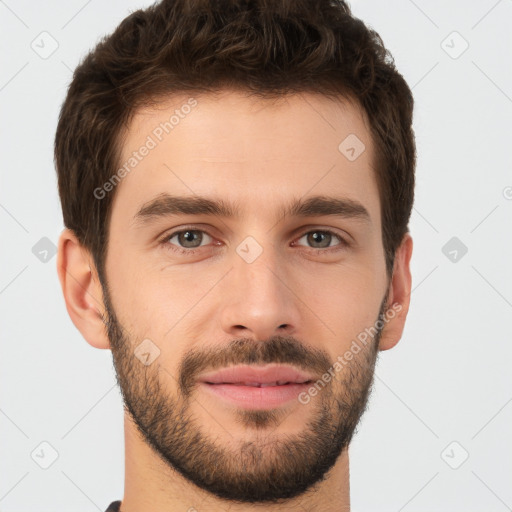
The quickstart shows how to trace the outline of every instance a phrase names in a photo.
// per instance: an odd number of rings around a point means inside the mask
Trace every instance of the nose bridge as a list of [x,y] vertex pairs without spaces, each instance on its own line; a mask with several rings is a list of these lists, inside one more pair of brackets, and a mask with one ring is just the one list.
[[233,268],[229,278],[229,282],[224,285],[230,287],[222,306],[223,310],[221,316],[224,330],[233,335],[241,335],[246,336],[251,334],[258,339],[264,339],[276,334],[289,334],[296,329],[299,317],[296,302],[290,288],[292,283],[286,283],[287,279],[284,272],[286,262],[282,253],[274,247],[268,234],[260,236],[261,243],[252,236],[247,237],[236,247],[232,256],[233,260]]
[[234,276],[247,291],[250,296],[255,295],[255,298],[262,298],[265,294],[267,300],[276,301],[283,291],[278,283],[279,279],[277,277],[280,265],[279,256],[271,243],[267,241],[264,247],[259,248],[254,246],[254,242],[243,242],[237,249],[237,257],[234,263]]

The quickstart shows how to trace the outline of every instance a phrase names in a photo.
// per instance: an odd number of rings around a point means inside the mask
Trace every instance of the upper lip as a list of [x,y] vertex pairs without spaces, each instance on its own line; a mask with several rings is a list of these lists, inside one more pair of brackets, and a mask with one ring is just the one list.
[[247,384],[300,383],[311,381],[314,377],[292,366],[275,365],[262,367],[243,365],[227,367],[217,371],[202,374],[198,379],[202,382],[217,384],[234,384],[238,383]]

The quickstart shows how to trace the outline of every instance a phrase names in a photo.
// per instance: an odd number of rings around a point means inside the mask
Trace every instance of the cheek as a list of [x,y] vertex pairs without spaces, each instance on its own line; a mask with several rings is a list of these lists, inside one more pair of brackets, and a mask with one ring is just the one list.
[[[317,273],[316,275],[304,274],[300,280],[301,286],[299,296],[319,320],[331,329],[326,331],[335,337],[337,343],[350,343],[351,339],[366,328],[375,323],[385,292],[385,277],[370,266],[354,265],[346,265],[324,275]],[[306,315],[311,315],[306,310]]]
[[154,341],[162,351],[162,356],[167,357],[166,353],[180,351],[180,344],[184,343],[183,331],[189,326],[200,324],[203,308],[220,299],[212,293],[216,284],[226,271],[214,266],[204,272],[191,266],[164,267],[160,261],[156,266],[141,260],[136,264],[126,266],[126,270],[119,274],[116,309],[120,311],[127,324],[132,328],[133,340],[148,338]]

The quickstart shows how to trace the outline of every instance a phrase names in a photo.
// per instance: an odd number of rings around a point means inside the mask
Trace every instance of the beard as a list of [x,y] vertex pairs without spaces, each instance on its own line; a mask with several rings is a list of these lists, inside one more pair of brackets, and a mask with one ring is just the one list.
[[[296,405],[290,412],[283,407],[269,410],[232,409],[242,437],[225,432],[233,438],[224,443],[210,434],[212,429],[198,421],[190,407],[196,400],[194,393],[198,386],[197,376],[204,371],[236,364],[261,365],[271,363],[292,364],[320,377],[334,365],[326,352],[307,345],[290,336],[274,336],[265,341],[244,338],[236,339],[225,346],[187,352],[182,358],[175,378],[157,359],[147,367],[134,356],[134,349],[140,341],[130,337],[118,320],[112,306],[107,286],[103,286],[106,315],[105,321],[112,350],[114,367],[125,407],[144,440],[167,466],[198,487],[226,501],[242,503],[279,503],[313,491],[316,484],[324,480],[342,452],[349,444],[367,405],[372,386],[382,328],[378,329],[373,339],[356,354],[308,404],[297,406],[310,408],[300,417],[310,417],[298,434],[276,432],[283,421],[289,414],[298,414]],[[377,320],[383,319],[387,296],[382,302]],[[223,426],[210,415],[216,427]],[[170,388],[168,383],[175,383],[175,389]]]

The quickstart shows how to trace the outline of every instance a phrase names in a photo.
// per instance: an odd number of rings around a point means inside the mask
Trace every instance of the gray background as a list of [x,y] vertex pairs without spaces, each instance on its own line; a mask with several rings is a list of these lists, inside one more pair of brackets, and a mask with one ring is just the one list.
[[[512,389],[510,320],[512,311],[512,159],[511,155],[512,87],[512,1],[352,0],[352,11],[380,34],[415,95],[415,128],[418,152],[416,201],[410,226],[414,242],[411,308],[403,338],[395,349],[380,354],[371,402],[351,446],[351,493],[354,512],[473,511],[499,512],[512,509]],[[58,112],[75,66],[103,35],[112,31],[128,13],[150,2],[81,0],[36,2],[0,0],[1,31],[0,104],[2,108],[0,214],[2,240],[0,285],[1,343],[0,372],[0,511],[73,511],[96,512],[123,495],[124,464],[121,396],[116,387],[110,352],[90,348],[68,317],[56,272],[56,258],[52,250],[63,228],[52,151]]]

